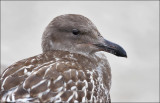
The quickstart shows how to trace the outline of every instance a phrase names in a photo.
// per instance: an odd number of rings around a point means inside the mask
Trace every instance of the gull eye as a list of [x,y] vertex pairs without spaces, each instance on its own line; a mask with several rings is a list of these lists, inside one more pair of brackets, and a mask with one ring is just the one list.
[[79,30],[77,29],[73,29],[72,32],[74,35],[78,35],[79,34]]

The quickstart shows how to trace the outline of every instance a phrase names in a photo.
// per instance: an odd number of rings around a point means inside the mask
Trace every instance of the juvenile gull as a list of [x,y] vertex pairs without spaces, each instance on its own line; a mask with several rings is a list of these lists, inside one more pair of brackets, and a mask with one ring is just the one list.
[[115,55],[121,57],[127,57],[125,50],[123,48],[116,44],[104,39],[97,29],[95,25],[87,18],[81,15],[71,14],[65,14],[57,17],[53,19],[46,28],[43,34],[42,39],[42,47],[43,53],[23,60],[19,61],[5,69],[1,76],[0,92],[0,96],[1,102],[106,102],[111,103],[110,97],[111,79],[111,72],[109,64],[105,56],[101,53],[96,53],[99,51],[104,51]]

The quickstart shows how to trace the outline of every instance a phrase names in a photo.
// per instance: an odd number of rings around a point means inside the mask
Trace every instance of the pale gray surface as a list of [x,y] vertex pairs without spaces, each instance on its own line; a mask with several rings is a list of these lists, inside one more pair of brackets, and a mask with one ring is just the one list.
[[28,57],[36,55],[41,53],[41,36],[45,28],[50,21],[55,17],[62,14],[72,13],[81,14],[87,17],[93,21],[98,28],[101,33],[105,38],[109,40],[117,43],[124,47],[128,54],[128,58],[119,58],[110,54],[106,53],[109,61],[112,68],[112,72],[113,76],[111,94],[112,102],[158,102],[159,98],[159,33],[159,13],[158,9],[159,9],[158,1],[21,1],[2,1],[1,4],[1,42],[1,61],[2,65],[8,66],[17,61]]

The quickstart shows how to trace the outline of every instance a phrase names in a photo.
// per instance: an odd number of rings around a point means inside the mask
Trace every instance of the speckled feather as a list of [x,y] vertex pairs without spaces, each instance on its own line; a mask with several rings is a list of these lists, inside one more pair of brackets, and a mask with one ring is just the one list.
[[110,68],[106,59],[102,59],[102,58],[96,55],[89,57],[80,54],[72,53],[65,51],[60,51],[56,50],[51,52],[46,52],[42,54],[22,60],[14,64],[9,67],[2,73],[1,78],[1,90],[0,94],[1,102],[7,101],[8,102],[45,102],[110,102],[109,91],[110,90],[111,78]]

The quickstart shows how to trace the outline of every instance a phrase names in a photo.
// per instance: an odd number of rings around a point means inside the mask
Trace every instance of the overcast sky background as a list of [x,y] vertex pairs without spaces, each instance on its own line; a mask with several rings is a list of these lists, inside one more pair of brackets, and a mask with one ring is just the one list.
[[2,69],[10,65],[19,60],[36,55],[42,53],[41,48],[41,37],[43,32],[45,28],[51,20],[55,17],[59,15],[71,13],[83,15],[87,17],[96,25],[100,32],[105,38],[122,46],[127,52],[129,58],[120,58],[110,54],[105,53],[108,59],[112,69],[112,81],[111,96],[112,102],[159,102],[159,10],[159,1],[20,1],[1,1],[1,63]]

